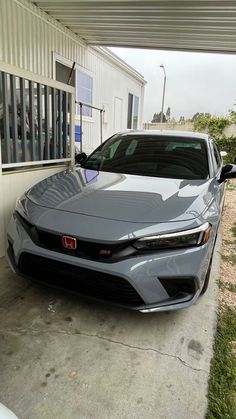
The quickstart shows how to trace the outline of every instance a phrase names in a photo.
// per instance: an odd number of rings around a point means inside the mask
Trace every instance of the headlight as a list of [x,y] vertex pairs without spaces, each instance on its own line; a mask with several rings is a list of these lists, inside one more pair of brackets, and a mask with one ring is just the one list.
[[201,226],[193,229],[179,232],[165,234],[161,235],[149,236],[138,239],[133,245],[136,249],[141,250],[148,250],[163,249],[172,248],[170,249],[181,248],[199,246],[207,242],[210,236],[212,226],[208,223],[206,223]]

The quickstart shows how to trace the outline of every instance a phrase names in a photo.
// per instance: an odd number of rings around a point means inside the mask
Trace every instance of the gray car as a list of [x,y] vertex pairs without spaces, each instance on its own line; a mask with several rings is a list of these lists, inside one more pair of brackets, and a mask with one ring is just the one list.
[[57,286],[71,289],[87,296],[143,312],[170,310],[187,307],[193,304],[202,293],[206,291],[209,279],[211,261],[223,204],[224,180],[236,177],[236,166],[229,164],[224,167],[217,147],[209,137],[204,134],[164,131],[129,131],[114,135],[99,147],[88,157],[83,153],[76,158],[77,164],[74,168],[54,175],[35,185],[19,199],[9,225],[7,257],[11,268],[21,275]]

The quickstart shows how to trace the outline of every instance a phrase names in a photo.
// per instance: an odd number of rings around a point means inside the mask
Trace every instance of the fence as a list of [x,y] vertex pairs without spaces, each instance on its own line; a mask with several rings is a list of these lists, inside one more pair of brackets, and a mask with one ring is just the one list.
[[73,158],[74,142],[74,89],[49,79],[43,79],[22,70],[16,69],[16,71],[4,71],[4,63],[0,64],[0,131],[2,163],[2,171],[24,167],[58,163],[71,162]]
[[6,229],[17,198],[34,184],[64,169],[66,165],[72,164],[74,160],[74,127],[75,99],[74,88],[52,80],[25,71],[5,63],[0,62],[0,183],[0,257],[4,254]]

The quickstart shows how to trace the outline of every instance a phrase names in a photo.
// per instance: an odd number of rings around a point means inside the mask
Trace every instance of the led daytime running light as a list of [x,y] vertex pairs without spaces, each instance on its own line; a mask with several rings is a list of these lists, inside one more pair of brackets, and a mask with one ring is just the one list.
[[201,245],[207,242],[210,236],[211,229],[211,225],[207,222],[200,226],[189,230],[152,236],[147,236],[139,239],[135,242],[133,246],[137,249],[150,249],[152,250],[164,248],[191,247]]

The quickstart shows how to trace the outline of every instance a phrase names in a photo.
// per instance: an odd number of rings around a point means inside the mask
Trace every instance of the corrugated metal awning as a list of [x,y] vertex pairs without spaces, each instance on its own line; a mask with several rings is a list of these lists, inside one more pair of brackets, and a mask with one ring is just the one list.
[[39,0],[34,3],[82,38],[87,43],[93,45],[120,46],[147,48],[200,51],[226,52],[230,53],[236,51],[236,0],[200,0],[196,1],[188,0],[179,1],[175,0],[122,0],[118,1],[114,0],[68,0]]

